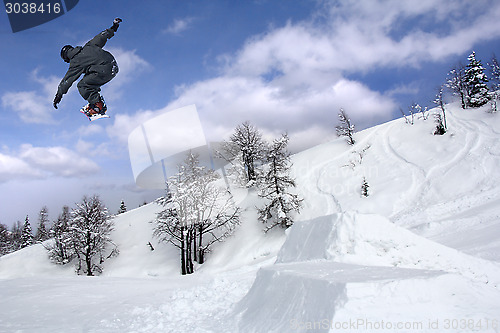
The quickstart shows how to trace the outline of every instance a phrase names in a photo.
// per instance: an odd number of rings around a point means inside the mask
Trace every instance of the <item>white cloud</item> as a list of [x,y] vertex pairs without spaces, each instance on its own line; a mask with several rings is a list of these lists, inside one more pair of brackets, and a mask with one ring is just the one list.
[[29,144],[25,144],[20,147],[20,151],[16,154],[9,153],[5,154],[0,154],[0,182],[16,179],[44,178],[53,177],[71,177],[82,178],[99,171],[99,167],[91,160],[71,150],[64,147],[35,147]]
[[117,114],[116,117],[113,117],[114,121],[113,124],[107,127],[106,131],[109,137],[118,141],[126,144],[128,141],[128,136],[132,130],[139,126],[144,122],[165,111],[163,110],[150,111],[152,110],[140,110],[133,115],[123,114]]
[[43,175],[37,170],[34,170],[30,165],[21,159],[16,157],[0,153],[0,183],[5,182],[12,179],[23,178],[29,178],[27,179],[35,178],[39,178]]
[[[179,98],[168,106],[172,109],[185,105],[190,102],[196,104],[203,124],[207,132],[208,139],[212,141],[226,139],[236,126],[246,120],[250,121],[267,133],[274,133],[287,130],[293,138],[294,132],[303,132],[319,124],[322,128],[334,128],[339,108],[344,107],[360,127],[365,127],[377,120],[387,120],[388,114],[396,107],[392,100],[376,92],[372,91],[362,84],[358,82],[341,79],[323,87],[314,89],[309,86],[295,94],[284,93],[281,87],[269,84],[262,80],[242,77],[223,77],[215,79],[204,81],[185,88],[179,92]],[[309,144],[319,143],[311,138]]]
[[57,91],[61,78],[54,76],[44,77],[39,75],[39,69],[35,69],[32,73],[31,76],[34,81],[38,83],[42,86],[43,93],[43,97],[44,95],[48,101],[52,101]]
[[500,32],[497,28],[497,23],[500,18],[500,4],[494,1],[472,1],[440,2],[429,0],[420,1],[372,1],[344,2],[329,6],[330,29],[329,38],[338,54],[334,60],[339,61],[340,69],[353,71],[368,70],[374,66],[383,66],[394,67],[418,65],[426,61],[441,61],[448,56],[460,54],[468,50],[477,42],[500,36]]
[[53,122],[50,107],[45,98],[34,91],[24,91],[22,92],[7,92],[2,97],[2,103],[4,107],[14,111],[18,114],[22,121],[29,123],[43,123],[47,124]]
[[500,3],[492,1],[466,1],[450,3],[425,0],[421,1],[361,1],[325,2],[327,9],[322,23],[312,22],[289,23],[285,26],[250,39],[235,57],[230,57],[226,70],[245,75],[265,75],[274,71],[282,72],[285,76],[311,74],[316,78],[319,73],[331,75],[342,73],[369,71],[380,66],[393,67],[416,66],[426,61],[439,61],[448,56],[462,53],[471,48],[477,42],[499,37],[500,33],[497,22],[500,18]]
[[52,107],[52,102],[56,92],[59,81],[60,80],[53,76],[47,77],[42,77],[38,75],[38,69],[35,69],[31,74],[30,79],[39,84],[42,91],[35,90],[31,91],[9,92],[5,93],[2,97],[2,102],[3,106],[17,113],[21,120],[27,123],[49,124],[54,123],[53,115],[55,110]]
[[186,17],[188,18],[179,19],[175,19],[173,23],[168,26],[169,27],[162,32],[176,35],[190,28],[192,21],[193,23],[193,18],[191,17]]
[[20,158],[36,169],[43,171],[54,176],[69,177],[83,177],[91,174],[97,172],[99,168],[96,163],[85,157],[80,155],[75,152],[64,147],[57,146],[53,147],[34,147],[30,144],[26,144],[21,146]]
[[82,137],[93,137],[98,135],[104,132],[104,128],[101,125],[93,123],[92,126],[84,125],[86,126],[80,126],[76,132]]
[[116,60],[119,68],[119,72],[115,78],[104,86],[105,92],[105,98],[112,100],[121,97],[122,95],[123,86],[130,81],[136,76],[144,71],[151,69],[151,65],[143,58],[136,54],[136,50],[125,50],[121,48],[107,48],[112,53]]

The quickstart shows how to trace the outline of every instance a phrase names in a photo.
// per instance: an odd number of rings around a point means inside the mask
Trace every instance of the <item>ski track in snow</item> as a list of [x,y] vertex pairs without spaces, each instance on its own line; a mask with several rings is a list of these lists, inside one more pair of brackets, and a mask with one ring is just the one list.
[[[476,232],[484,232],[488,228],[493,232],[499,232],[500,228],[496,222],[500,219],[498,212],[491,212],[500,203],[500,193],[497,188],[499,184],[488,177],[488,170],[485,166],[485,156],[499,157],[496,151],[498,144],[498,132],[482,120],[478,119],[467,120],[454,113],[448,115],[449,128],[455,133],[460,133],[465,136],[465,143],[449,161],[439,163],[431,167],[427,172],[417,165],[405,160],[390,144],[390,134],[386,136],[387,144],[389,151],[394,152],[396,157],[401,157],[401,161],[405,164],[414,165],[418,174],[422,175],[419,190],[413,196],[412,204],[391,216],[392,220],[397,223],[449,245],[457,247],[460,241],[454,241],[452,234],[456,236],[467,231],[469,224],[463,221],[465,216],[469,219],[482,220],[484,225],[484,229]],[[472,190],[463,193],[459,193],[454,197],[441,201],[435,198],[428,198],[428,190],[439,178],[447,176],[459,163],[464,163],[466,159],[475,160],[475,166],[480,168],[483,176]],[[472,255],[476,253],[488,259],[500,261],[500,255],[492,253],[487,249],[483,251],[480,246],[475,249],[466,246],[462,248]],[[492,245],[500,250],[500,241],[492,241]],[[485,147],[489,147],[488,155],[481,151]],[[443,232],[448,229],[448,235],[443,236]]]
[[[411,167],[412,171],[411,170],[412,181],[411,185],[405,193],[401,193],[400,196],[399,202],[395,203],[395,207],[399,206],[406,207],[401,209],[403,210],[407,209],[405,203],[414,202],[418,199],[423,191],[426,184],[427,173],[423,168],[412,162],[408,160],[399,153],[398,153],[394,147],[391,143],[391,136],[390,132],[391,128],[395,126],[395,124],[387,127],[384,134],[383,139],[384,140],[382,146],[387,155],[403,164],[403,165]],[[397,215],[403,213],[399,211],[392,215]]]

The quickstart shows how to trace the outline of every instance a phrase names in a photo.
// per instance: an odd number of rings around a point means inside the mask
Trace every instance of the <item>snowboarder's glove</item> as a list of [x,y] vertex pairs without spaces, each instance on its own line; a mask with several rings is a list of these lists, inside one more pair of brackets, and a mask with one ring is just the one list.
[[58,109],[57,105],[62,99],[62,95],[60,94],[56,94],[55,99],[54,97],[53,105],[55,109]]
[[111,28],[109,29],[111,29],[115,32],[116,32],[119,26],[119,25],[122,21],[123,20],[119,18],[115,18],[113,22],[113,24]]

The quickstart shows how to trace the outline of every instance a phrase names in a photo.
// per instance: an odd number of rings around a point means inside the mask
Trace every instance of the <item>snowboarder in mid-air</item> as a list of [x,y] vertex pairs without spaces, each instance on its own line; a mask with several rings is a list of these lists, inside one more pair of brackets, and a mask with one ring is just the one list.
[[91,121],[98,118],[107,117],[106,113],[107,107],[100,93],[100,87],[114,78],[118,72],[118,66],[112,54],[102,49],[108,39],[113,37],[119,26],[122,21],[120,18],[116,18],[111,27],[101,32],[83,46],[77,46],[65,45],[61,50],[61,58],[70,65],[66,74],[59,84],[57,92],[52,105],[57,109],[58,104],[74,82],[83,74],[84,75],[77,85],[79,92],[84,99],[89,103],[81,109],[81,112],[88,116]]

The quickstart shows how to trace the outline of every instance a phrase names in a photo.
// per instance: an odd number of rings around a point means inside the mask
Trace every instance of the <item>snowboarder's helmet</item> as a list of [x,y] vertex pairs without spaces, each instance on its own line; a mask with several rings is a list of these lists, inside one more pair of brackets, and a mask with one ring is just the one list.
[[74,48],[70,45],[65,45],[61,50],[61,57],[65,62],[69,63],[70,61],[69,56],[68,58],[67,52],[71,49],[73,49]]

